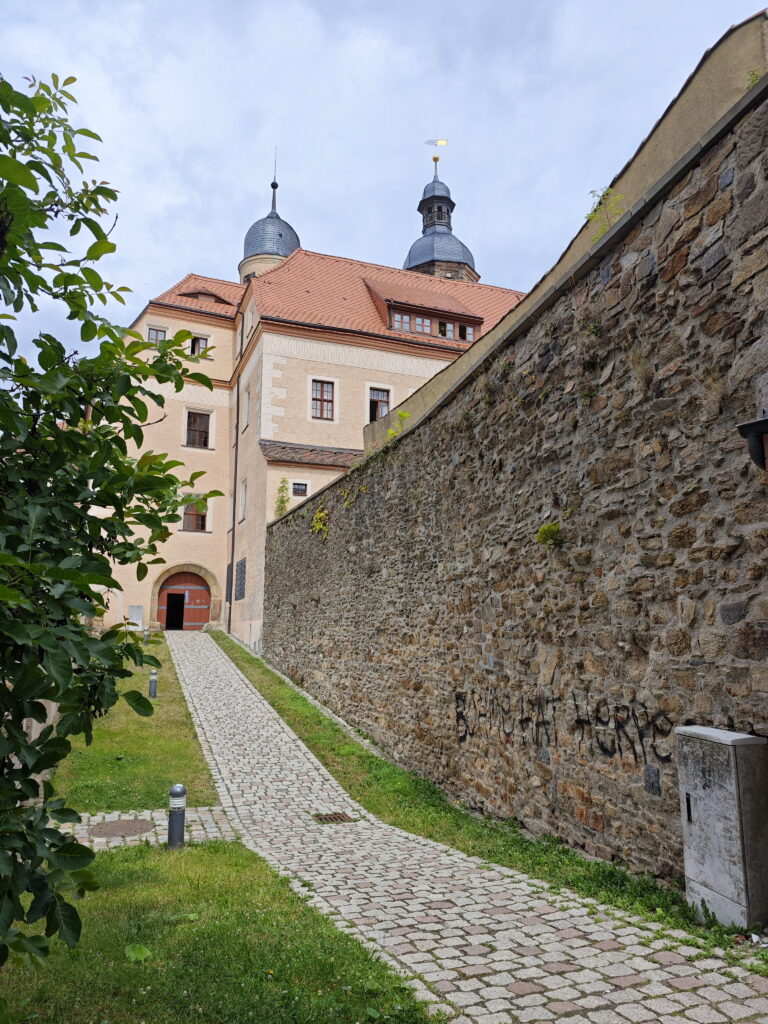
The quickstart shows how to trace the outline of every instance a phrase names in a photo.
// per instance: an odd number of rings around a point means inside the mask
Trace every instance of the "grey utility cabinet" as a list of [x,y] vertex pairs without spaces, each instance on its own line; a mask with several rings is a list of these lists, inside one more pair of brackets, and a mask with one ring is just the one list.
[[686,726],[676,730],[687,899],[703,919],[703,904],[721,923],[746,928],[768,921],[768,738],[700,726]]

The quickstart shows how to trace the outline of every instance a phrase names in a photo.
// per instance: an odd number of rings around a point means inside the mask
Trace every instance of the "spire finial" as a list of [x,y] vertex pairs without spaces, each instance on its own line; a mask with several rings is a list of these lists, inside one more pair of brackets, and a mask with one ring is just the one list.
[[448,144],[448,140],[442,139],[432,139],[430,140],[426,140],[425,144],[435,147],[435,152],[432,158],[434,165],[434,180],[438,181],[438,165],[440,158],[437,147],[441,146],[445,146]]
[[271,184],[272,192],[272,212],[276,212],[276,194],[278,186],[276,170],[277,160],[277,148],[275,146],[273,179]]

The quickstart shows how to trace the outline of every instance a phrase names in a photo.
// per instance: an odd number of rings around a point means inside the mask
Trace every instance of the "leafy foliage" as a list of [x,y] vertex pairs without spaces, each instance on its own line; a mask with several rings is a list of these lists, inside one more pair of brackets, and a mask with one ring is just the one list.
[[624,195],[615,191],[611,186],[600,190],[593,190],[589,193],[593,199],[593,205],[587,216],[587,221],[596,225],[598,229],[592,238],[592,243],[596,244],[599,240],[625,212],[624,201]]
[[279,518],[287,512],[289,505],[289,484],[287,478],[282,478],[278,486],[275,510],[275,518]]
[[[118,699],[116,680],[131,675],[127,664],[154,663],[125,624],[100,632],[94,629],[119,585],[113,577],[113,565],[135,565],[139,580],[146,576],[148,564],[162,561],[158,549],[178,515],[182,489],[194,483],[173,474],[179,463],[151,450],[136,456],[151,409],[162,415],[165,391],[180,391],[186,378],[211,387],[206,377],[184,368],[186,331],[151,348],[138,333],[113,325],[98,309],[111,299],[123,302],[124,289],[107,282],[93,265],[116,248],[102,224],[117,193],[104,182],[72,180],[94,156],[79,149],[83,138],[98,139],[94,132],[71,127],[67,114],[72,78],[31,84],[29,96],[0,78],[0,297],[6,310],[0,316],[0,470],[4,484],[0,520],[0,966],[12,951],[39,960],[47,955],[54,935],[72,947],[80,937],[80,917],[71,902],[96,884],[87,870],[94,854],[56,827],[79,819],[56,795],[47,777],[70,751],[69,734],[83,734],[89,742],[94,718],[106,714]],[[37,367],[18,354],[15,314],[37,310],[42,303],[57,303],[63,318],[79,323],[82,342],[94,342],[89,356],[67,353],[60,341],[45,332],[29,340],[37,353]],[[138,691],[127,691],[124,699],[140,714],[151,714],[151,705]],[[85,238],[79,256],[55,239],[67,236]],[[58,708],[58,721],[50,722],[50,708]]]

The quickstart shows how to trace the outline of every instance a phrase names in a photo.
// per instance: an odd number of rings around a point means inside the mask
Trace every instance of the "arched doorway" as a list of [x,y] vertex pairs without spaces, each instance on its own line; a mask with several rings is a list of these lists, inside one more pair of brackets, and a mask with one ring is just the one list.
[[201,575],[191,572],[176,572],[167,578],[161,585],[158,596],[157,617],[161,628],[171,630],[199,630],[211,620],[211,592],[208,584]]

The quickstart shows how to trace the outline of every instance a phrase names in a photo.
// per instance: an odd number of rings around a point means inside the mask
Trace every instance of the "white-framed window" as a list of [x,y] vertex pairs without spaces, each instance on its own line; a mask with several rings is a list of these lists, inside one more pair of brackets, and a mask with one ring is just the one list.
[[207,353],[206,355],[211,340],[206,336],[195,335],[191,338],[189,343],[190,347],[190,354],[193,356],[200,356],[208,358]]
[[390,392],[388,389],[374,388],[369,388],[369,422],[373,422],[387,415],[390,409]]
[[454,339],[455,330],[455,326],[453,322],[447,321],[438,321],[438,332],[439,336],[445,337],[450,339]]
[[251,393],[250,388],[246,388],[241,399],[241,430],[245,430],[249,426],[250,407]]
[[291,497],[302,500],[310,495],[310,485],[309,481],[291,480],[290,484],[291,488]]
[[212,518],[210,505],[207,502],[202,509],[198,507],[197,495],[188,495],[188,503],[183,506],[182,511],[182,520],[180,528],[183,532],[189,532],[208,533],[212,532]]
[[215,449],[215,414],[213,410],[202,408],[189,407],[185,409],[183,420],[182,439],[182,446],[211,450]]
[[240,483],[239,496],[239,521],[243,521],[246,515],[247,509],[247,480],[243,479]]
[[147,339],[150,344],[156,345],[161,341],[166,339],[167,333],[166,328],[154,326],[149,326],[147,329]]
[[337,378],[314,376],[308,376],[308,403],[307,410],[308,420],[315,422],[339,423],[339,405],[340,401],[339,382]]
[[395,405],[395,393],[393,384],[369,381],[365,383],[363,418],[363,424],[371,423],[387,414]]
[[464,340],[472,342],[474,339],[474,327],[467,325],[460,324],[458,328],[460,340]]

